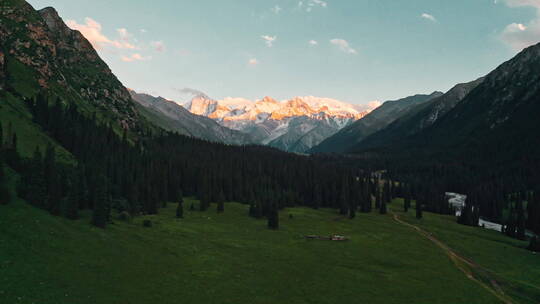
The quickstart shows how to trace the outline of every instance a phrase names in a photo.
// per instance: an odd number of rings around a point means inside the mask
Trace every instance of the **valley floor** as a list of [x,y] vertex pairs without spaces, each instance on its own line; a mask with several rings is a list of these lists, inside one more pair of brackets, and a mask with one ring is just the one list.
[[[185,219],[176,220],[174,205],[161,210],[159,215],[135,218],[132,223],[117,221],[104,230],[89,226],[89,213],[76,222],[54,217],[21,201],[0,208],[0,303],[74,304],[81,303],[368,303],[501,303],[493,293],[467,278],[437,245],[410,227],[397,223],[392,215],[360,214],[353,220],[339,218],[333,210],[290,209],[280,212],[280,231],[271,231],[266,228],[266,221],[253,219],[247,216],[247,206],[228,202],[224,214],[216,214],[214,208],[206,212],[185,212]],[[425,218],[419,221],[414,218],[414,212],[401,213],[401,201],[395,201],[391,206],[397,216],[431,233],[456,251],[486,268],[499,279],[502,286],[515,303],[537,303],[540,299],[540,258],[521,248],[525,243],[509,239],[495,232],[457,225],[453,218],[425,213]],[[304,239],[305,235],[332,235],[345,235],[351,239],[347,243]],[[142,227],[143,219],[152,219],[153,228]]]

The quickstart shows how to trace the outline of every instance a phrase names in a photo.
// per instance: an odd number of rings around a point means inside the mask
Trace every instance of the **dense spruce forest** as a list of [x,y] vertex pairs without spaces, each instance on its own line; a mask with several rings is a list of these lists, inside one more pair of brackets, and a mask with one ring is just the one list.
[[[96,117],[84,115],[68,102],[41,94],[25,103],[39,126],[75,156],[76,163],[58,162],[52,144],[43,152],[37,147],[31,159],[21,158],[17,152],[17,131],[8,123],[2,132],[2,160],[22,176],[17,190],[19,195],[34,206],[47,210],[53,215],[76,219],[80,210],[93,210],[92,225],[105,228],[114,215],[129,217],[141,214],[155,214],[168,203],[178,204],[179,218],[183,212],[183,196],[194,196],[201,200],[200,206],[188,206],[204,212],[213,203],[217,204],[217,212],[225,212],[225,202],[234,201],[250,204],[248,216],[267,219],[269,228],[279,229],[277,211],[286,207],[299,206],[333,208],[340,214],[354,218],[357,212],[387,212],[387,206],[396,196],[405,198],[405,209],[411,208],[411,200],[416,200],[416,216],[421,219],[423,210],[443,214],[454,214],[455,210],[449,205],[445,193],[452,190],[469,196],[458,223],[477,227],[480,217],[505,224],[504,233],[511,237],[526,240],[525,229],[540,233],[540,205],[533,167],[526,171],[503,167],[490,167],[487,162],[445,162],[441,160],[382,156],[362,158],[325,155],[304,156],[286,153],[268,147],[256,146],[233,146],[208,142],[161,130],[151,129],[138,136],[131,136],[125,131],[119,135],[110,124],[100,123]],[[0,203],[9,202],[9,193],[5,184],[0,184]],[[531,247],[538,247],[537,238],[531,238]],[[1,180],[5,174],[2,169]]]
[[[76,157],[77,164],[67,164],[56,161],[54,148],[50,146],[43,152],[37,147],[31,159],[21,159],[17,154],[16,129],[6,132],[7,140],[2,151],[5,161],[23,176],[17,192],[28,202],[53,214],[76,220],[79,209],[93,209],[93,224],[104,228],[111,218],[111,210],[132,214],[155,214],[169,202],[181,202],[183,195],[195,196],[202,201],[197,208],[204,212],[213,203],[217,203],[222,212],[226,201],[236,201],[250,204],[250,215],[259,218],[268,217],[270,226],[277,228],[276,218],[278,209],[291,206],[301,206],[335,208],[353,217],[357,208],[364,212],[371,212],[371,196],[376,195],[378,182],[370,178],[370,172],[346,169],[335,162],[327,162],[324,158],[295,155],[260,146],[231,146],[208,142],[164,131],[150,131],[140,136],[130,138],[126,131],[121,135],[117,134],[110,125],[99,123],[96,117],[86,117],[70,104],[41,95],[27,103],[36,123]],[[385,203],[390,200],[390,190],[388,182],[383,195]]]

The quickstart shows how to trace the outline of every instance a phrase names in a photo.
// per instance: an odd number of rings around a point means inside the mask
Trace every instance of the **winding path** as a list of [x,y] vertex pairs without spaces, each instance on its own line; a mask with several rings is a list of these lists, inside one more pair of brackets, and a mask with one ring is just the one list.
[[[445,252],[445,253],[452,261],[456,267],[466,275],[468,279],[478,284],[490,292],[505,304],[514,304],[511,298],[507,295],[504,292],[497,281],[489,271],[465,257],[459,254],[447,245],[428,232],[417,226],[406,222],[400,219],[398,215],[391,211],[392,214],[395,221],[402,225],[412,228],[420,234],[434,243]],[[482,276],[485,280],[489,281],[489,285],[484,282],[474,275]]]

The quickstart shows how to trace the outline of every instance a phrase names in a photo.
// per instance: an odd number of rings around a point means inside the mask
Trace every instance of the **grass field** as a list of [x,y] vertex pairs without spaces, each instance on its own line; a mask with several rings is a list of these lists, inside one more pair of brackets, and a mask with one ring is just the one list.
[[[16,201],[6,206],[0,206],[0,303],[74,304],[79,303],[292,303],[500,303],[493,295],[465,277],[442,251],[412,229],[395,222],[392,215],[360,214],[353,220],[340,218],[333,210],[290,209],[280,212],[281,230],[268,231],[265,221],[247,217],[247,206],[234,203],[226,204],[226,213],[218,215],[213,209],[203,213],[186,211],[184,220],[174,219],[175,208],[172,204],[158,215],[135,218],[131,223],[117,221],[104,230],[90,227],[88,213],[79,221],[71,221],[52,216],[21,201]],[[531,287],[538,286],[540,262],[537,256],[517,247],[524,245],[487,231],[459,226],[445,217],[427,214],[424,220],[420,221],[401,213],[402,218],[433,230],[449,243],[503,276]],[[351,237],[349,242],[307,240],[302,237],[309,234],[328,235],[336,233]],[[152,219],[153,228],[143,228],[143,219]],[[520,298],[520,303],[535,303]]]
[[414,209],[407,213],[402,212],[402,200],[397,200],[392,206],[397,215],[408,222],[416,225],[428,231],[457,252],[473,261],[485,269],[498,281],[505,292],[518,303],[540,303],[540,255],[534,254],[524,249],[529,243],[507,237],[495,231],[455,224],[455,218],[436,214],[424,213],[424,218],[420,221],[416,220]]

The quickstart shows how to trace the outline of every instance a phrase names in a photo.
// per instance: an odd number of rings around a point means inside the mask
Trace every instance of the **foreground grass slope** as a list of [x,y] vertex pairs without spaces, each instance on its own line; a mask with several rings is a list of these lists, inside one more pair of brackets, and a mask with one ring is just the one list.
[[[477,303],[497,303],[497,298],[467,279],[438,248],[406,227],[396,224],[390,215],[363,214],[352,220],[342,219],[329,210],[291,209],[281,213],[281,231],[270,231],[265,228],[265,222],[246,217],[247,207],[233,203],[226,205],[226,212],[220,215],[210,212],[187,212],[184,220],[174,219],[174,206],[162,210],[160,215],[136,218],[132,223],[117,222],[104,231],[88,226],[89,214],[77,222],[51,216],[20,201],[0,207],[0,298],[3,303],[190,303]],[[344,234],[351,238],[350,242],[308,241],[302,237],[307,234],[329,235],[334,233]],[[143,219],[151,219],[155,225],[151,228],[143,228]]]

